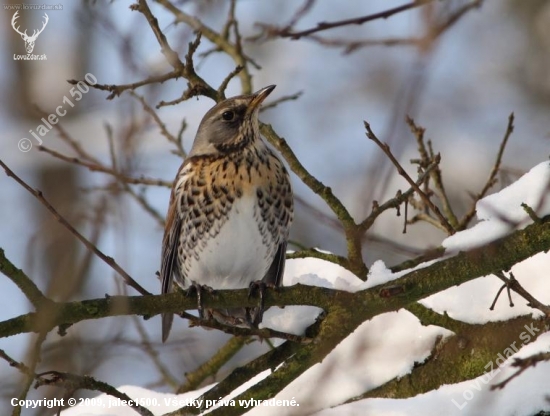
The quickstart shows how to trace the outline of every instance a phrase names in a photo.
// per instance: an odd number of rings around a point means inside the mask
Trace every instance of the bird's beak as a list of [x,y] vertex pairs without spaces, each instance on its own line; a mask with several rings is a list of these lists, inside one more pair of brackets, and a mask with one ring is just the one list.
[[271,85],[261,89],[252,95],[252,100],[249,105],[248,112],[252,112],[259,108],[261,104],[270,93],[275,89],[276,85]]

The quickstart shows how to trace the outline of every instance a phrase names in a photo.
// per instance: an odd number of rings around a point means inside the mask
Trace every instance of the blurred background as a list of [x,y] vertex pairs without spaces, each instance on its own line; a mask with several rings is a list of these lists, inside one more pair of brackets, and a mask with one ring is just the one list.
[[[271,100],[300,93],[298,99],[285,101],[263,112],[260,118],[284,137],[308,170],[334,191],[358,221],[369,213],[374,199],[381,203],[407,187],[378,148],[364,136],[363,120],[368,121],[380,139],[386,141],[413,177],[417,168],[408,161],[416,156],[416,143],[405,122],[406,114],[415,118],[442,157],[443,180],[458,214],[464,213],[485,183],[493,164],[511,112],[516,114],[516,127],[504,154],[502,172],[495,191],[549,156],[550,130],[550,2],[543,0],[484,0],[479,8],[467,8],[473,1],[441,0],[381,20],[325,31],[297,40],[269,36],[269,29],[294,24],[293,30],[308,29],[320,22],[353,18],[383,11],[403,4],[403,0],[271,1],[236,0],[236,12],[246,54],[262,68],[252,67],[254,89],[276,83]],[[34,188],[38,188],[65,218],[148,290],[157,294],[161,288],[155,274],[159,267],[162,224],[169,200],[169,187],[120,184],[110,175],[93,171],[37,150],[39,142],[32,134],[60,104],[66,112],[57,126],[39,138],[46,148],[73,158],[76,145],[95,162],[113,165],[127,176],[172,180],[182,160],[181,151],[163,136],[151,114],[144,110],[141,97],[175,137],[180,131],[184,150],[189,150],[202,115],[214,104],[205,96],[154,109],[160,103],[179,99],[187,85],[183,78],[136,89],[139,98],[127,92],[107,101],[108,92],[91,89],[77,102],[70,94],[69,79],[83,79],[88,72],[101,84],[129,84],[171,70],[143,14],[130,10],[130,1],[97,1],[42,3],[50,8],[19,10],[16,26],[30,34],[43,26],[45,12],[49,21],[36,40],[33,54],[46,55],[47,60],[18,60],[13,57],[25,54],[25,43],[11,25],[18,3],[5,0],[0,10],[0,158]],[[185,373],[195,369],[229,339],[227,335],[190,327],[179,319],[167,345],[160,344],[160,318],[142,321],[129,317],[82,323],[70,329],[64,338],[50,332],[42,348],[41,368],[92,375],[113,385],[134,384],[169,391],[184,383]],[[2,172],[0,178],[0,246],[11,261],[24,270],[47,295],[58,301],[93,298],[120,293],[136,294],[113,271],[91,254],[51,216],[42,205]],[[391,266],[439,245],[445,234],[427,224],[415,224],[403,235],[403,219],[392,212],[385,213],[369,232],[364,256],[368,266],[379,258]],[[292,239],[302,245],[345,255],[345,239],[324,202],[293,176],[298,201]],[[226,55],[215,53],[204,37],[195,57],[196,72],[216,88],[236,65]],[[219,32],[227,20],[230,2],[225,0],[177,0],[172,3]],[[169,42],[183,60],[194,34],[188,26],[174,23],[173,14],[151,0],[150,6]],[[28,301],[8,279],[0,277],[1,320],[31,311]],[[20,374],[0,361],[0,394],[7,399],[18,396],[23,388]],[[23,335],[0,340],[0,347],[19,361],[29,357],[35,336]],[[269,348],[254,342],[242,349],[218,376],[223,377],[232,367]],[[61,390],[32,390],[29,398],[62,397]],[[240,81],[235,77],[226,91],[227,96],[241,93]],[[3,401],[2,415],[12,411],[8,400]],[[49,414],[45,408],[34,414]],[[292,21],[303,7],[304,13]]]

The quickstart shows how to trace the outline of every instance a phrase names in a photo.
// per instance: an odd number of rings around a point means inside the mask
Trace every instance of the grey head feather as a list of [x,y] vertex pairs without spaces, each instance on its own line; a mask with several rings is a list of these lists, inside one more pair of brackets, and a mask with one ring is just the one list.
[[276,86],[272,85],[264,88],[251,95],[243,95],[230,98],[220,102],[210,109],[203,118],[200,124],[189,156],[194,156],[214,154],[219,153],[220,146],[226,146],[238,141],[249,132],[259,134],[258,119],[258,113],[261,104],[264,100]]

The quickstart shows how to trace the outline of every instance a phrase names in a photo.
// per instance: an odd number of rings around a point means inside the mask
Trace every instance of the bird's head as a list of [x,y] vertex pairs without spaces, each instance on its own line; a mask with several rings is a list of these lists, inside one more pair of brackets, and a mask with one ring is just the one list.
[[261,89],[253,94],[232,97],[218,103],[207,112],[200,123],[194,143],[189,156],[211,155],[239,150],[254,140],[259,139],[258,111],[262,103],[275,87],[274,84]]

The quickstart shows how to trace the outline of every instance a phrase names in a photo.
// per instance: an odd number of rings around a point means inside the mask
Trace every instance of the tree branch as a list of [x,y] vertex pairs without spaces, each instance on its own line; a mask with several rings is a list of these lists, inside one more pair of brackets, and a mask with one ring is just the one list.
[[32,188],[12,171],[8,167],[1,159],[0,161],[0,165],[4,170],[9,178],[11,177],[20,185],[32,195],[50,211],[56,220],[62,224],[67,230],[83,243],[86,248],[91,251],[113,269],[122,277],[126,284],[130,286],[143,295],[151,294],[125,272],[112,257],[106,255],[101,251],[92,243],[72,226],[47,200],[43,195],[41,191]]
[[95,379],[89,376],[83,376],[55,371],[48,371],[36,375],[36,381],[35,388],[43,386],[56,386],[61,387],[71,392],[81,389],[96,391],[102,392],[126,402],[126,404],[142,416],[154,416],[152,412],[140,405],[126,394],[121,392],[112,386],[104,382]]
[[52,301],[45,296],[31,279],[20,269],[19,269],[6,258],[4,250],[0,248],[0,272],[7,276],[11,280],[13,281],[37,310],[42,306],[48,303],[52,303]]
[[410,177],[392,154],[388,145],[380,141],[373,132],[369,123],[365,121],[364,124],[367,131],[367,137],[378,145],[384,152],[396,167],[400,175],[404,177],[410,185],[416,192],[423,201],[431,210],[435,214],[442,226],[450,236],[455,233],[455,231],[446,218],[441,213],[439,209]]
[[301,38],[318,32],[345,26],[354,25],[361,25],[368,22],[379,19],[386,19],[396,14],[425,5],[432,2],[434,0],[417,0],[384,11],[360,17],[331,22],[319,22],[316,27],[300,31],[292,31],[290,27],[283,29],[270,28],[270,26],[262,25],[265,29],[267,26],[270,37],[278,36],[284,38],[289,38],[293,40],[297,40]]

